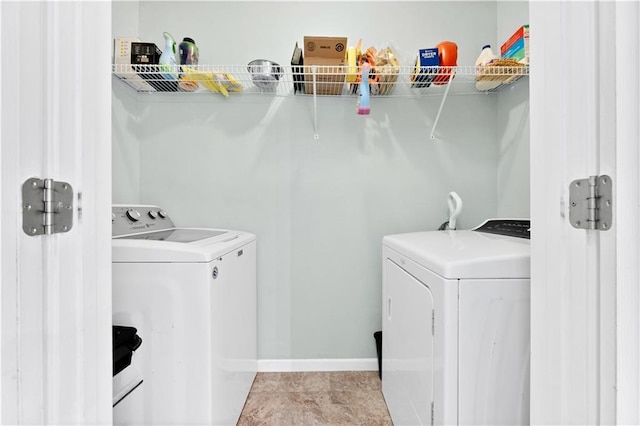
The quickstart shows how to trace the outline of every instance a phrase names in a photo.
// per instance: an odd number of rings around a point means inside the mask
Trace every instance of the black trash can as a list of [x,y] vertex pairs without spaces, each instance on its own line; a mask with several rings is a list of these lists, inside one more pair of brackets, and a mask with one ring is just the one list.
[[378,331],[373,333],[376,344],[377,356],[378,359],[379,377],[381,380],[382,372],[382,331]]

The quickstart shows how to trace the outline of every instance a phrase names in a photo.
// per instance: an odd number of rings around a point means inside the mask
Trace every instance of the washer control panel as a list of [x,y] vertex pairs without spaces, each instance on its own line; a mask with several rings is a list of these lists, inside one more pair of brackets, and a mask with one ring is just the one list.
[[159,207],[147,205],[114,205],[112,208],[112,236],[117,236],[168,229],[176,227],[173,222],[165,211]]
[[481,225],[474,229],[476,231],[502,235],[507,236],[530,239],[530,219],[491,219],[486,221]]

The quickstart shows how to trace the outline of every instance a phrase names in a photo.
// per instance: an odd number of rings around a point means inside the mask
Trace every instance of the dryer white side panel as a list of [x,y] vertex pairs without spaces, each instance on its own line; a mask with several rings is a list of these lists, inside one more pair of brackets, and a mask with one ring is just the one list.
[[530,346],[530,280],[460,280],[459,316],[459,424],[524,425],[529,424]]
[[212,404],[211,425],[233,425],[237,423],[257,371],[257,333],[256,284],[256,242],[254,241],[215,260],[211,264],[211,289],[211,322]]
[[433,296],[430,289],[387,258],[385,268],[385,298],[383,310],[383,390],[386,402],[395,425],[430,425],[433,396],[434,341],[433,336]]

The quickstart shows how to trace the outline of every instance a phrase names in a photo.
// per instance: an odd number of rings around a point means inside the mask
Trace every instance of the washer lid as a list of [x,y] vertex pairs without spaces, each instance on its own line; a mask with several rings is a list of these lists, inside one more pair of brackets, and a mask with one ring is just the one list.
[[247,244],[256,239],[255,235],[247,232],[221,229],[181,228],[175,228],[167,230],[155,231],[112,238],[112,263],[192,263],[209,262]]
[[466,230],[459,231],[430,231],[384,236],[383,245],[395,250],[410,259],[445,278],[454,279],[469,278],[473,279],[494,278],[530,278],[530,240],[526,239]]
[[183,243],[188,243],[221,235],[229,232],[225,230],[201,229],[177,228],[163,230],[129,235],[114,238],[121,239],[149,240],[174,242]]

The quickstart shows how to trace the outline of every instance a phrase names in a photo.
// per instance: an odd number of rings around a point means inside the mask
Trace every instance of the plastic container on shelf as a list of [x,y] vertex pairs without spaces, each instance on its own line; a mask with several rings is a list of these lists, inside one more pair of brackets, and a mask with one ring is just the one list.
[[[182,67],[182,65],[193,66],[198,65],[199,57],[199,50],[192,38],[188,37],[184,37],[182,42],[178,45],[178,52],[179,62]],[[179,75],[179,87],[181,91],[190,92],[195,92],[198,88],[198,83],[190,79],[184,78],[184,68],[180,67],[181,72]]]
[[199,58],[199,51],[193,39],[188,37],[184,37],[182,42],[179,45],[179,56],[181,65],[197,65]]
[[457,43],[450,41],[442,41],[435,46],[438,50],[439,62],[440,67],[439,68],[438,73],[433,81],[433,85],[444,85],[450,82],[450,80],[454,78],[453,68],[457,66]]
[[487,44],[483,47],[481,52],[475,63],[476,71],[476,89],[480,91],[488,91],[500,86],[501,82],[494,80],[481,80],[477,78],[485,73],[486,67],[493,62],[500,58],[492,52],[491,46]]

